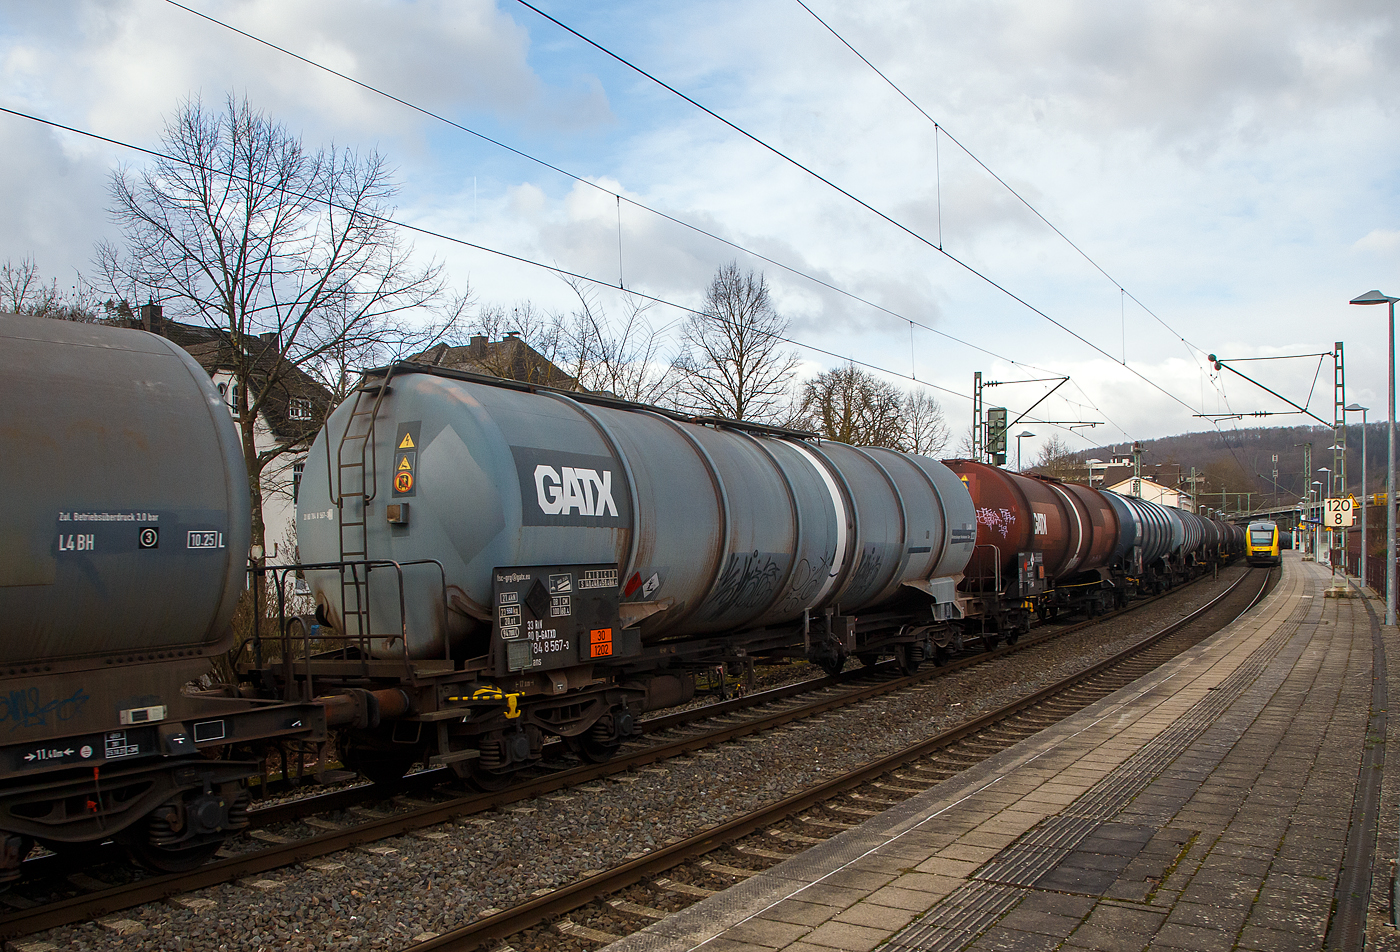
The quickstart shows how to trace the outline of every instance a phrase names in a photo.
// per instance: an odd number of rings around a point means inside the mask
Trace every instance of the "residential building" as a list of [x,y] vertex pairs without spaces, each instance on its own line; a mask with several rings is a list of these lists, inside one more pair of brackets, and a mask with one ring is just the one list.
[[[311,442],[331,409],[331,393],[321,383],[297,367],[284,362],[254,424],[254,444],[259,454],[278,447],[285,450],[262,471],[265,556],[270,563],[288,563],[296,560],[295,507],[305,460]],[[209,375],[232,412],[240,393],[233,373],[235,352],[228,330],[181,323],[164,318],[162,305],[150,303],[139,307],[139,317],[132,316],[129,308],[119,308],[120,323],[161,335],[185,349]],[[244,344],[245,354],[253,360],[255,391],[258,379],[267,380],[280,355],[275,333],[247,339]]]
[[565,390],[574,390],[579,387],[576,378],[571,376],[530,345],[516,332],[511,332],[499,341],[492,341],[484,335],[473,336],[468,345],[452,346],[445,343],[436,345],[410,358],[418,362],[508,379],[543,385]]
[[1134,496],[1160,505],[1195,512],[1194,500],[1191,494],[1177,488],[1161,484],[1150,478],[1144,477],[1137,480],[1130,476],[1108,487],[1101,487],[1125,496]]

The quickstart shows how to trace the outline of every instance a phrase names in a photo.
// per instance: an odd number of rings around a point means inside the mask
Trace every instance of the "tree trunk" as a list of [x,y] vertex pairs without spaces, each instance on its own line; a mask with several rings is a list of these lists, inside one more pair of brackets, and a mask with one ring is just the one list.
[[[246,465],[250,498],[251,524],[251,544],[255,552],[265,552],[265,526],[263,514],[263,496],[261,482],[261,471],[264,464],[260,461],[255,441],[255,420],[249,417],[246,410],[240,408],[240,432],[242,439],[243,453]],[[246,388],[242,399],[246,400]]]

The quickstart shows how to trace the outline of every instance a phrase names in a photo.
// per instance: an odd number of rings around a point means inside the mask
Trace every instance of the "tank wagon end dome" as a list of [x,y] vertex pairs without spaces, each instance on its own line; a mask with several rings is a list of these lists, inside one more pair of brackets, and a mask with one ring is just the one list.
[[0,438],[0,474],[6,486],[25,486],[28,505],[7,507],[0,519],[0,535],[18,542],[0,556],[0,610],[13,637],[0,644],[0,663],[104,657],[119,652],[169,650],[206,655],[222,648],[244,581],[250,534],[248,482],[237,432],[209,377],[182,348],[163,338],[143,331],[0,313],[0,374],[7,400],[26,412],[11,414]]

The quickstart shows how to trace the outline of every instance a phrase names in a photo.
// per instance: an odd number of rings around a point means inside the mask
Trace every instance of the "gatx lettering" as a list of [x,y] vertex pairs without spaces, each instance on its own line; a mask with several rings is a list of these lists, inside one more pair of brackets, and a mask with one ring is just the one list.
[[618,516],[618,511],[612,495],[612,472],[608,470],[599,471],[589,468],[561,467],[557,469],[545,463],[535,466],[534,475],[538,504],[542,512],[548,515],[567,515],[575,512],[589,516]]

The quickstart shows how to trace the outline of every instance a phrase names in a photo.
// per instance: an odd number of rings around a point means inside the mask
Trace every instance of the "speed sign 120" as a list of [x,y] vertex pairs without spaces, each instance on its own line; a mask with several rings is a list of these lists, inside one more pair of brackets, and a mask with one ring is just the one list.
[[1354,513],[1355,501],[1351,496],[1346,497],[1330,498],[1324,500],[1324,525],[1329,528],[1350,528],[1354,523]]

